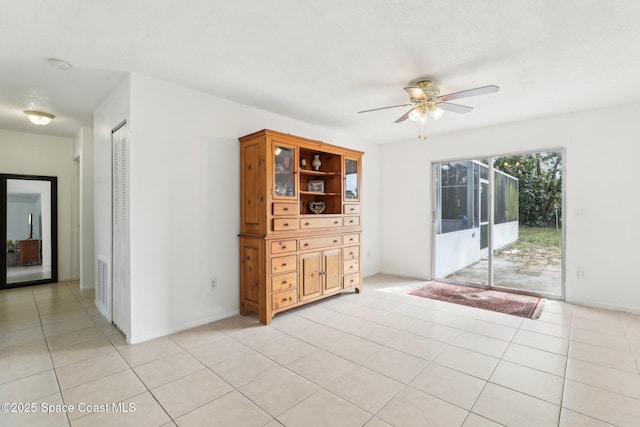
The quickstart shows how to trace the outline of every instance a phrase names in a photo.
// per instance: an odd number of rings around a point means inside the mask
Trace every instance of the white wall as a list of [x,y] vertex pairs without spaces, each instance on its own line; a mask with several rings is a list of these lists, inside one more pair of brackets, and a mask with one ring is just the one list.
[[73,188],[73,139],[63,138],[17,132],[0,129],[0,172],[14,174],[52,176],[57,177],[58,191],[58,277],[59,281],[72,280],[72,254],[74,250],[72,246],[72,212],[77,210],[79,206],[73,204],[72,192]]
[[[566,278],[565,285],[567,302],[640,312],[640,289],[637,285],[637,243],[640,239],[640,228],[635,226],[635,218],[640,209],[640,194],[634,187],[637,174],[633,163],[637,157],[637,118],[640,114],[640,104],[568,114],[457,133],[429,137],[427,141],[392,144],[381,146],[382,192],[385,196],[385,203],[381,205],[382,230],[381,239],[382,256],[381,271],[422,278],[430,278],[431,242],[431,162],[465,158],[479,158],[487,156],[565,147],[565,200],[564,221],[566,237]],[[584,279],[579,279],[576,273],[577,268],[584,268]]]
[[94,264],[95,260],[94,241],[94,210],[93,189],[94,185],[93,168],[94,161],[93,144],[93,128],[83,128],[79,130],[74,139],[74,158],[78,159],[79,165],[79,269],[79,276],[81,289],[92,288],[95,286],[95,268]]
[[[377,147],[304,123],[136,74],[130,76],[131,194],[131,327],[128,337],[131,342],[138,342],[232,315],[239,312],[239,278],[238,241],[240,208],[239,191],[239,137],[266,128],[365,151],[363,166],[363,275],[370,275],[379,271],[378,185],[379,151]],[[106,208],[111,192],[106,177],[110,167],[110,155],[102,145],[109,141],[111,128],[125,118],[127,91],[118,91],[96,112],[95,143],[96,255],[103,255],[110,259],[110,234],[99,230],[111,230]],[[214,277],[218,283],[217,290],[210,291],[209,282]],[[107,114],[116,110],[120,115]]]
[[[112,211],[111,203],[112,199],[111,184],[111,152],[112,148],[111,131],[130,116],[130,79],[128,75],[108,97],[103,100],[94,113],[93,158],[93,199],[94,221],[94,256],[92,261],[94,266],[94,283],[97,283],[97,258],[102,258],[111,263],[112,255],[112,223],[111,219]],[[119,327],[128,335],[129,333],[131,320],[129,315]],[[103,306],[96,301],[96,306],[104,316],[111,320],[111,316],[107,307]],[[130,298],[125,303],[130,304]],[[130,308],[125,311],[130,314]]]

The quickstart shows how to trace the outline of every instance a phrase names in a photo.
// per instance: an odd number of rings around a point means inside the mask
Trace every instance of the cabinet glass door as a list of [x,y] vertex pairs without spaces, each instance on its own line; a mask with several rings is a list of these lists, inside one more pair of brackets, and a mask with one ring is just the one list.
[[294,170],[295,160],[295,150],[293,147],[289,147],[275,144],[274,147],[274,196],[279,197],[287,197],[296,198],[296,183]]
[[359,185],[358,164],[357,160],[345,158],[345,189],[344,196],[345,200],[359,200]]

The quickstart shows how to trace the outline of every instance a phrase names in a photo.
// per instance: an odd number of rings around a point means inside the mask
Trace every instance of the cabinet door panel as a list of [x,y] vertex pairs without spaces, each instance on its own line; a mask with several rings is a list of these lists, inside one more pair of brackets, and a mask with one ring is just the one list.
[[273,154],[273,184],[273,198],[297,199],[297,188],[295,171],[297,158],[295,147],[286,145],[274,140],[272,144]]
[[360,187],[360,163],[357,159],[349,158],[345,158],[344,171],[344,197],[345,201],[358,201],[360,197],[359,189]]
[[341,252],[340,248],[335,250],[329,250],[324,252],[324,291],[327,293],[338,291],[342,288],[341,277]]
[[322,292],[322,277],[321,273],[322,265],[322,253],[318,252],[301,255],[301,263],[300,270],[301,278],[300,282],[301,286],[300,295],[300,300],[303,300],[315,297],[320,296]]

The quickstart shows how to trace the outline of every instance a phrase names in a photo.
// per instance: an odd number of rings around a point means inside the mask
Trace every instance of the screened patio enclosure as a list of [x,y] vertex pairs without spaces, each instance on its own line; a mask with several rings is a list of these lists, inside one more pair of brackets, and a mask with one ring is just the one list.
[[[495,251],[518,241],[518,180],[502,171],[494,170],[493,181],[489,176],[489,166],[484,161],[469,160],[435,164],[433,168],[435,187],[435,208],[434,217],[435,235],[434,278],[445,278],[466,267],[482,265],[479,261],[488,257],[490,217],[493,216],[493,227],[491,233],[491,245]],[[491,180],[494,188],[493,197],[493,213],[489,209],[491,201],[489,186]],[[487,280],[479,279],[477,284],[483,285],[487,284]],[[478,277],[488,277],[487,273]]]

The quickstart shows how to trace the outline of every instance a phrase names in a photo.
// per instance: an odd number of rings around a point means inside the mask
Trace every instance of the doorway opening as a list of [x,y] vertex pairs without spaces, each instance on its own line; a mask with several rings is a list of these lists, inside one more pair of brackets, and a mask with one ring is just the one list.
[[562,217],[563,195],[562,188],[563,150],[545,151],[439,163],[433,164],[433,175],[435,203],[432,271],[436,280],[491,289],[498,289],[559,299],[563,299],[563,236]]

